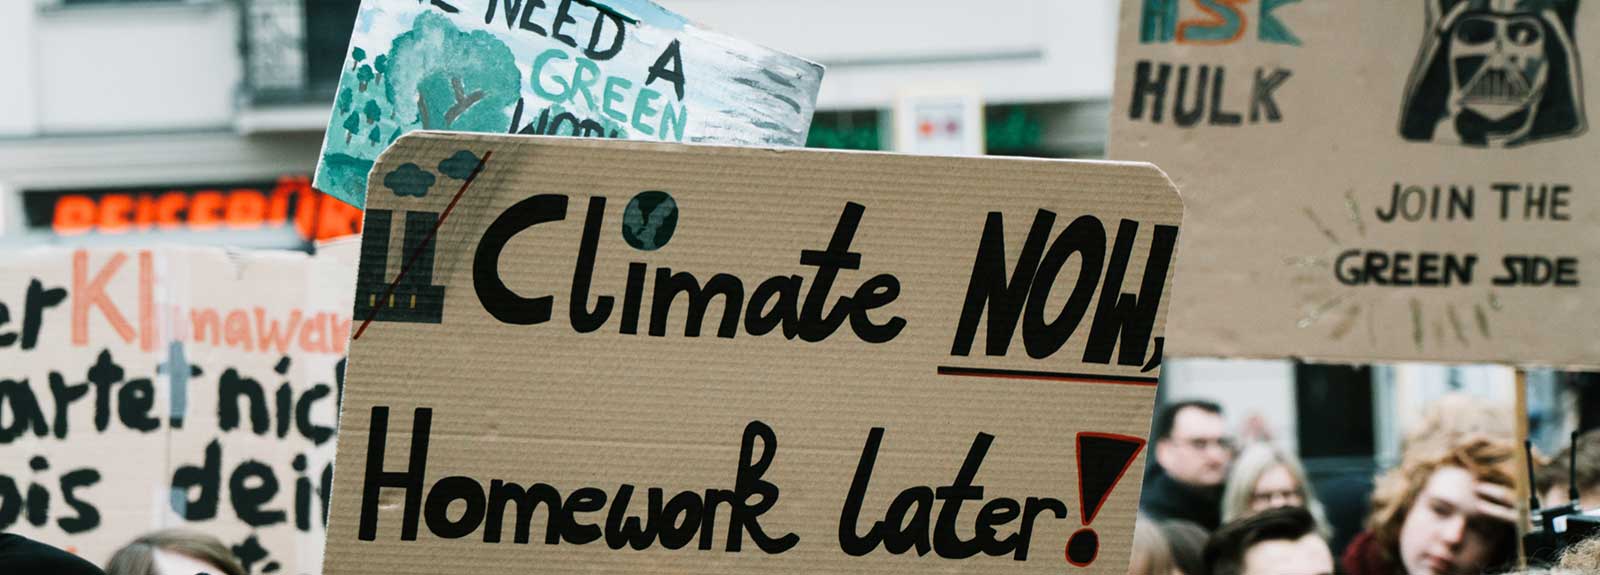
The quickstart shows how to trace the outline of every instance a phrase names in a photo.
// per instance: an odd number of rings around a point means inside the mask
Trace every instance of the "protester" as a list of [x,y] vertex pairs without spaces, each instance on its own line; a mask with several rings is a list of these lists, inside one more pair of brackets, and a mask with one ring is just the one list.
[[1222,522],[1228,522],[1270,509],[1281,507],[1302,507],[1308,510],[1316,521],[1318,533],[1326,539],[1332,534],[1322,504],[1317,497],[1298,458],[1267,443],[1256,443],[1241,451],[1231,467],[1222,497]]
[[[1570,501],[1569,488],[1573,483],[1571,467],[1575,465],[1577,485],[1581,509],[1590,510],[1600,508],[1600,429],[1595,429],[1578,436],[1574,445],[1569,445],[1549,461],[1540,475],[1541,504],[1547,507],[1561,505]],[[1575,449],[1576,455],[1575,463],[1569,459]]]
[[1171,575],[1175,573],[1170,546],[1154,520],[1141,514],[1136,517],[1132,552],[1128,570],[1128,575]]
[[1506,567],[1515,556],[1517,515],[1513,485],[1517,449],[1508,441],[1480,436],[1462,436],[1459,445],[1442,451],[1439,445],[1420,446],[1413,444],[1398,467],[1380,478],[1373,496],[1373,511],[1368,521],[1368,530],[1357,536],[1341,558],[1344,571],[1353,575],[1473,575]]
[[1299,507],[1281,507],[1263,511],[1225,524],[1213,534],[1206,547],[1205,555],[1210,575],[1328,575],[1333,572],[1334,560],[1325,540],[1316,532],[1316,522],[1308,511]]
[[1156,522],[1169,546],[1176,573],[1187,575],[1205,575],[1208,571],[1204,556],[1206,544],[1210,536],[1209,532],[1203,528],[1190,522],[1181,520],[1166,520]]
[[191,531],[168,529],[143,535],[114,553],[106,568],[106,575],[170,575],[174,574],[247,575],[234,556],[222,542],[212,536]]
[[1151,466],[1145,481],[1140,505],[1141,511],[1158,520],[1178,519],[1192,522],[1208,530],[1215,530],[1221,522],[1220,500],[1222,487],[1232,455],[1232,442],[1226,435],[1226,425],[1220,406],[1209,401],[1192,400],[1174,403],[1161,409],[1153,420],[1151,436],[1155,438],[1155,464]]
[[68,552],[14,534],[0,533],[0,574],[96,575],[105,575],[100,569],[91,563]]

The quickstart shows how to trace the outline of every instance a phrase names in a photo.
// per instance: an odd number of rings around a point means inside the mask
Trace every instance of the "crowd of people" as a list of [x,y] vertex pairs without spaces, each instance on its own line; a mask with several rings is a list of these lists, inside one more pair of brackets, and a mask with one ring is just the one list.
[[[1361,532],[1336,549],[1324,506],[1298,457],[1265,441],[1239,447],[1232,442],[1221,405],[1201,400],[1173,402],[1158,410],[1152,424],[1153,461],[1145,477],[1129,575],[1317,575],[1340,573],[1355,575],[1457,575],[1495,573],[1600,573],[1600,539],[1571,546],[1552,570],[1517,570],[1519,509],[1516,491],[1520,446],[1513,440],[1511,412],[1498,406],[1463,396],[1449,396],[1431,405],[1419,423],[1402,438],[1400,463],[1379,476],[1369,496],[1370,509]],[[1568,453],[1559,453],[1540,469],[1533,489],[1544,494],[1542,506],[1563,504],[1575,484],[1583,510],[1600,507],[1600,434],[1600,429],[1581,436],[1567,450],[1578,449],[1576,472],[1569,472]]]

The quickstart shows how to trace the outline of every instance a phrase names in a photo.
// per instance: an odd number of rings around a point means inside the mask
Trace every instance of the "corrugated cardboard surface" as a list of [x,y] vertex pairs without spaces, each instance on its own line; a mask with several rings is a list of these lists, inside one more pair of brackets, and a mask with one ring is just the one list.
[[[1176,2],[1172,31],[1238,33],[1235,40],[1145,42],[1140,24],[1162,2],[1123,1],[1109,156],[1113,159],[1151,161],[1163,167],[1184,192],[1188,208],[1168,351],[1181,355],[1264,357],[1297,356],[1351,361],[1424,360],[1600,365],[1600,341],[1593,323],[1600,314],[1600,293],[1591,268],[1600,264],[1600,207],[1593,185],[1597,135],[1582,120],[1594,114],[1595,65],[1600,64],[1600,10],[1573,2],[1463,2],[1430,0],[1240,4],[1246,18],[1215,18],[1198,3]],[[1530,53],[1520,53],[1531,70],[1549,45],[1573,46],[1569,67],[1548,62],[1544,94],[1570,93],[1556,79],[1577,90],[1578,105],[1557,106],[1578,119],[1502,148],[1451,143],[1450,120],[1438,124],[1432,138],[1405,137],[1406,111],[1457,106],[1462,92],[1421,72],[1446,63],[1463,15],[1488,13],[1487,22],[1539,22]],[[1418,253],[1478,255],[1473,282],[1448,286],[1346,285],[1335,274],[1364,260],[1338,259],[1350,250],[1412,253],[1408,273],[1419,274]],[[1576,286],[1494,284],[1506,255],[1574,259]],[[1526,192],[1512,192],[1504,220],[1497,184],[1568,187],[1563,219],[1527,217]],[[1150,119],[1151,98],[1141,119],[1132,118],[1138,63],[1172,66],[1159,124]],[[1450,186],[1475,188],[1475,214],[1452,219],[1448,199],[1434,212],[1434,187],[1449,199]],[[1291,74],[1273,93],[1282,120],[1271,122],[1264,106],[1253,105],[1256,83],[1281,70]],[[1397,187],[1421,187],[1424,197],[1406,195],[1417,221],[1380,219],[1389,213]],[[1202,113],[1196,125],[1180,128],[1174,120],[1181,65],[1189,67],[1182,107]],[[1439,88],[1434,103],[1407,105],[1411,82]],[[1484,45],[1507,58],[1517,51],[1491,41]],[[1507,37],[1500,26],[1485,29],[1490,40]],[[1198,89],[1201,65],[1208,69],[1210,83]],[[1280,28],[1299,42],[1286,44]],[[1224,125],[1231,112],[1238,125]]]
[[286,252],[229,253],[222,250],[168,246],[137,249],[28,248],[9,255],[0,266],[0,300],[10,312],[0,334],[22,335],[31,283],[42,291],[60,290],[59,299],[39,312],[36,345],[0,335],[0,395],[0,528],[72,551],[99,565],[136,537],[160,528],[185,528],[213,535],[232,548],[251,572],[314,573],[322,560],[324,470],[331,470],[339,391],[338,373],[348,339],[354,249],[342,257]]
[[[1149,164],[938,158],[581,140],[424,133],[403,137],[376,165],[373,181],[407,163],[426,171],[464,149],[483,161],[471,184],[447,178],[418,198],[371,187],[369,213],[394,212],[385,280],[393,282],[404,259],[400,212],[442,212],[459,196],[436,235],[432,269],[412,268],[445,288],[441,323],[372,321],[352,344],[325,570],[328,574],[531,572],[1124,572],[1143,465],[1142,450],[1091,524],[1101,540],[1098,557],[1085,569],[1065,562],[1067,537],[1083,527],[1075,439],[1083,432],[1146,437],[1157,369],[1141,371],[1156,342],[1132,365],[1083,363],[1084,347],[1100,295],[1062,349],[1040,360],[1028,357],[1020,325],[1007,356],[986,356],[981,326],[971,356],[952,356],[952,342],[988,213],[1003,215],[1009,275],[1038,209],[1056,213],[1052,242],[1078,216],[1093,215],[1105,225],[1107,260],[1124,218],[1140,225],[1120,291],[1139,294],[1155,227],[1177,225],[1182,206],[1168,179]],[[605,543],[546,545],[545,508],[534,513],[531,544],[513,543],[515,503],[507,508],[502,542],[487,544],[483,525],[456,539],[439,538],[423,519],[416,541],[401,540],[405,489],[382,489],[373,541],[358,536],[375,405],[388,408],[384,471],[404,472],[410,459],[414,409],[432,409],[424,488],[448,476],[466,476],[486,490],[492,480],[553,486],[565,497],[581,487],[597,487],[613,497],[623,483],[637,486],[628,515],[645,515],[645,489],[662,486],[667,493],[735,488],[742,433],[753,420],[771,427],[776,438],[771,466],[762,476],[781,491],[759,524],[771,538],[794,533],[800,542],[783,553],[764,553],[745,535],[741,552],[727,552],[728,505],[720,506],[706,551],[699,536],[684,549],[612,549]],[[688,305],[675,303],[666,336],[648,335],[656,270],[689,271],[703,283],[719,272],[742,279],[747,303],[758,283],[772,276],[801,275],[805,295],[819,268],[800,264],[802,250],[825,250],[849,201],[865,207],[849,249],[860,255],[860,269],[840,271],[830,303],[880,273],[898,277],[899,298],[870,314],[875,323],[903,317],[906,327],[886,344],[859,340],[848,323],[819,343],[745,332],[719,339],[722,298],[714,299],[699,338],[684,336]],[[994,438],[975,478],[986,502],[1000,497],[1060,499],[1070,511],[1063,519],[1044,514],[1036,522],[1025,561],[982,555],[965,560],[877,550],[856,558],[839,549],[840,514],[872,428],[885,430],[855,532],[865,533],[904,488],[950,485],[978,434]],[[529,227],[509,240],[497,266],[507,286],[524,297],[554,296],[550,321],[531,325],[503,324],[489,314],[474,291],[474,257],[486,228],[515,203],[543,193],[568,196],[565,218]],[[606,197],[587,310],[601,294],[614,297],[610,318],[594,332],[578,333],[569,321],[570,290],[591,197]],[[679,211],[674,235],[657,251],[634,250],[621,234],[629,199],[647,189],[670,193]],[[625,278],[633,261],[649,266],[637,336],[620,333]],[[1072,255],[1045,302],[1045,317],[1054,319],[1074,286],[1082,253]],[[1080,374],[1036,379],[940,375],[940,366]],[[956,534],[970,539],[981,502],[967,502],[958,517]],[[461,520],[469,503],[443,500],[446,522]],[[578,516],[604,529],[612,501],[603,510]],[[1161,302],[1151,338],[1160,336],[1167,305]],[[996,528],[1001,539],[1016,531],[1015,521]],[[940,502],[932,502],[929,529],[938,521]]]

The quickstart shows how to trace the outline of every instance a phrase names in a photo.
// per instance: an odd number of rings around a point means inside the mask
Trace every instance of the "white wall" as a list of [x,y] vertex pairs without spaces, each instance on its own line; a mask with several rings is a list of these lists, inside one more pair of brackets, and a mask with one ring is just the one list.
[[34,22],[35,8],[32,2],[20,0],[0,0],[0,137],[30,134],[35,131],[35,86],[33,80],[35,56],[34,45]]
[[706,27],[819,62],[828,67],[818,103],[821,109],[888,108],[900,91],[953,84],[976,86],[988,102],[1003,103],[1108,99],[1113,82],[1117,0],[987,0],[983,2],[939,0],[659,0],[665,6]]
[[75,133],[113,133],[146,130],[171,131],[230,127],[235,108],[235,94],[242,75],[238,46],[238,11],[231,2],[158,5],[147,4],[34,8],[32,1],[0,0],[0,20],[18,4],[39,12],[32,16],[36,64],[31,83],[25,74],[23,84],[33,86],[37,99],[37,131],[46,134]]
[[1289,361],[1208,359],[1179,359],[1170,357],[1163,361],[1163,390],[1166,400],[1201,399],[1211,400],[1223,405],[1232,432],[1238,435],[1250,418],[1262,418],[1273,440],[1285,449],[1298,450],[1294,382],[1294,364]]

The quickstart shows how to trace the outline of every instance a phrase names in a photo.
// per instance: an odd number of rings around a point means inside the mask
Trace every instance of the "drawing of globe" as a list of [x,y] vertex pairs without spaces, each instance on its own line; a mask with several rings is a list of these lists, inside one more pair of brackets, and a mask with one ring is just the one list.
[[625,241],[633,248],[644,251],[653,251],[665,246],[673,236],[678,218],[678,208],[674,199],[667,192],[657,191],[645,191],[634,196],[626,206],[623,218],[622,234]]

